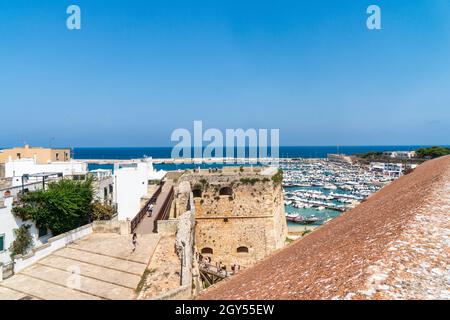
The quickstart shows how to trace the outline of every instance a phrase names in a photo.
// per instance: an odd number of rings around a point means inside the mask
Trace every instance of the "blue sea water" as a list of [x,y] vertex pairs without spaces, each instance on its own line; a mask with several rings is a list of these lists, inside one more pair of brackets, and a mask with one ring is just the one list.
[[[328,153],[340,153],[348,155],[352,155],[361,153],[383,151],[407,151],[426,146],[412,145],[410,146],[312,146],[283,146],[279,148],[279,156],[282,158],[326,158]],[[137,148],[127,147],[116,147],[112,148],[73,148],[73,159],[116,159],[121,160],[136,159],[146,157],[165,159],[171,158],[172,147],[141,147]],[[169,171],[190,169],[199,167],[203,169],[214,168],[222,168],[223,164],[204,164],[154,164],[155,169]],[[109,169],[113,170],[113,164],[89,164],[89,170],[100,169]],[[249,157],[249,148],[245,148],[245,155]],[[237,154],[237,148],[235,148],[235,154]],[[193,148],[190,154],[194,154]],[[226,155],[226,149],[222,154]],[[225,164],[229,166],[233,164]]]
[[[326,158],[328,153],[340,153],[350,155],[369,152],[392,151],[405,151],[414,150],[418,148],[427,146],[412,145],[410,146],[329,146],[281,146],[279,149],[279,156],[283,158]],[[73,148],[73,158],[76,159],[133,159],[142,158],[146,156],[156,158],[171,158],[172,147],[156,147],[134,148],[119,148]],[[248,148],[245,149],[247,157],[249,153]],[[270,154],[270,147],[269,149],[269,156]]]

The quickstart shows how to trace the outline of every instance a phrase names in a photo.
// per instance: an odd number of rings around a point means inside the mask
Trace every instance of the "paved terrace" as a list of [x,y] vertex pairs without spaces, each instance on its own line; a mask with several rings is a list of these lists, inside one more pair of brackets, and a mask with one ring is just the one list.
[[[12,277],[0,283],[0,300],[14,299],[75,300],[99,300],[136,299],[135,291],[159,241],[159,235],[155,234],[138,235],[138,245],[136,251],[132,253],[131,235],[106,234],[94,233],[67,246],[40,260],[35,264]],[[78,269],[80,273],[80,280],[78,286],[73,274]]]

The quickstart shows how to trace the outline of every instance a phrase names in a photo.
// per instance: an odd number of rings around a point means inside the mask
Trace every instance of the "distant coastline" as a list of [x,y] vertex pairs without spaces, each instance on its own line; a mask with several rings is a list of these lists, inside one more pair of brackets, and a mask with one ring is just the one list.
[[[387,146],[300,146],[281,146],[279,149],[279,158],[326,158],[329,153],[339,153],[347,155],[352,155],[370,152],[389,151],[408,151],[417,149],[423,147],[430,147],[427,145],[398,145],[396,146],[391,145]],[[116,159],[121,160],[134,159],[148,157],[163,159],[167,159],[171,158],[172,147],[116,147],[82,148],[78,147],[73,149],[73,158],[86,160],[93,159]],[[246,147],[246,154],[248,155],[249,151]]]

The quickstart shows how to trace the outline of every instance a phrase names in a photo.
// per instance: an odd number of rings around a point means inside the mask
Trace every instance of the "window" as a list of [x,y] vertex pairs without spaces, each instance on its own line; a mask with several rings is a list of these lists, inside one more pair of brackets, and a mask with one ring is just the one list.
[[249,251],[248,247],[242,246],[237,248],[237,253],[249,253]]
[[193,192],[193,197],[196,198],[201,198],[202,196],[202,190],[200,189],[195,189],[191,192]]
[[0,236],[0,252],[1,252],[5,251],[4,244],[5,246],[4,240],[5,242],[5,235],[3,234],[1,235]]
[[201,250],[201,254],[213,254],[213,249],[208,247],[203,248]]
[[59,153],[56,153],[56,159],[58,162],[59,158]]
[[21,153],[17,153],[17,158],[20,159],[21,159]]
[[224,195],[232,196],[232,189],[229,187],[224,187],[220,189],[219,194],[220,195],[222,195],[220,196]]
[[48,233],[47,227],[39,227],[38,232],[38,236],[39,238],[42,237],[46,236]]

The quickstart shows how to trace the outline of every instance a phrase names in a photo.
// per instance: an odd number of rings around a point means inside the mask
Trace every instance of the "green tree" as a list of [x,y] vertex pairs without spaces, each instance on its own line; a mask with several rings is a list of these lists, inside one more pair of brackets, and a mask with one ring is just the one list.
[[33,220],[38,225],[42,227],[48,227],[54,235],[57,235],[79,227],[90,222],[92,209],[91,205],[94,193],[92,185],[92,179],[88,179],[84,181],[79,181],[64,179],[57,182],[51,182],[46,190],[40,190],[26,194],[22,196],[19,203],[13,208],[13,212],[23,220]]
[[30,225],[26,224],[22,224],[18,229],[14,229],[14,233],[15,239],[12,243],[9,248],[10,252],[10,255],[13,260],[16,255],[22,254],[22,255],[27,253],[29,249],[33,246],[33,239],[29,231]]
[[430,159],[439,157],[444,156],[450,154],[450,148],[437,146],[432,146],[434,147],[425,148],[421,148],[416,150],[416,154],[418,158]]

